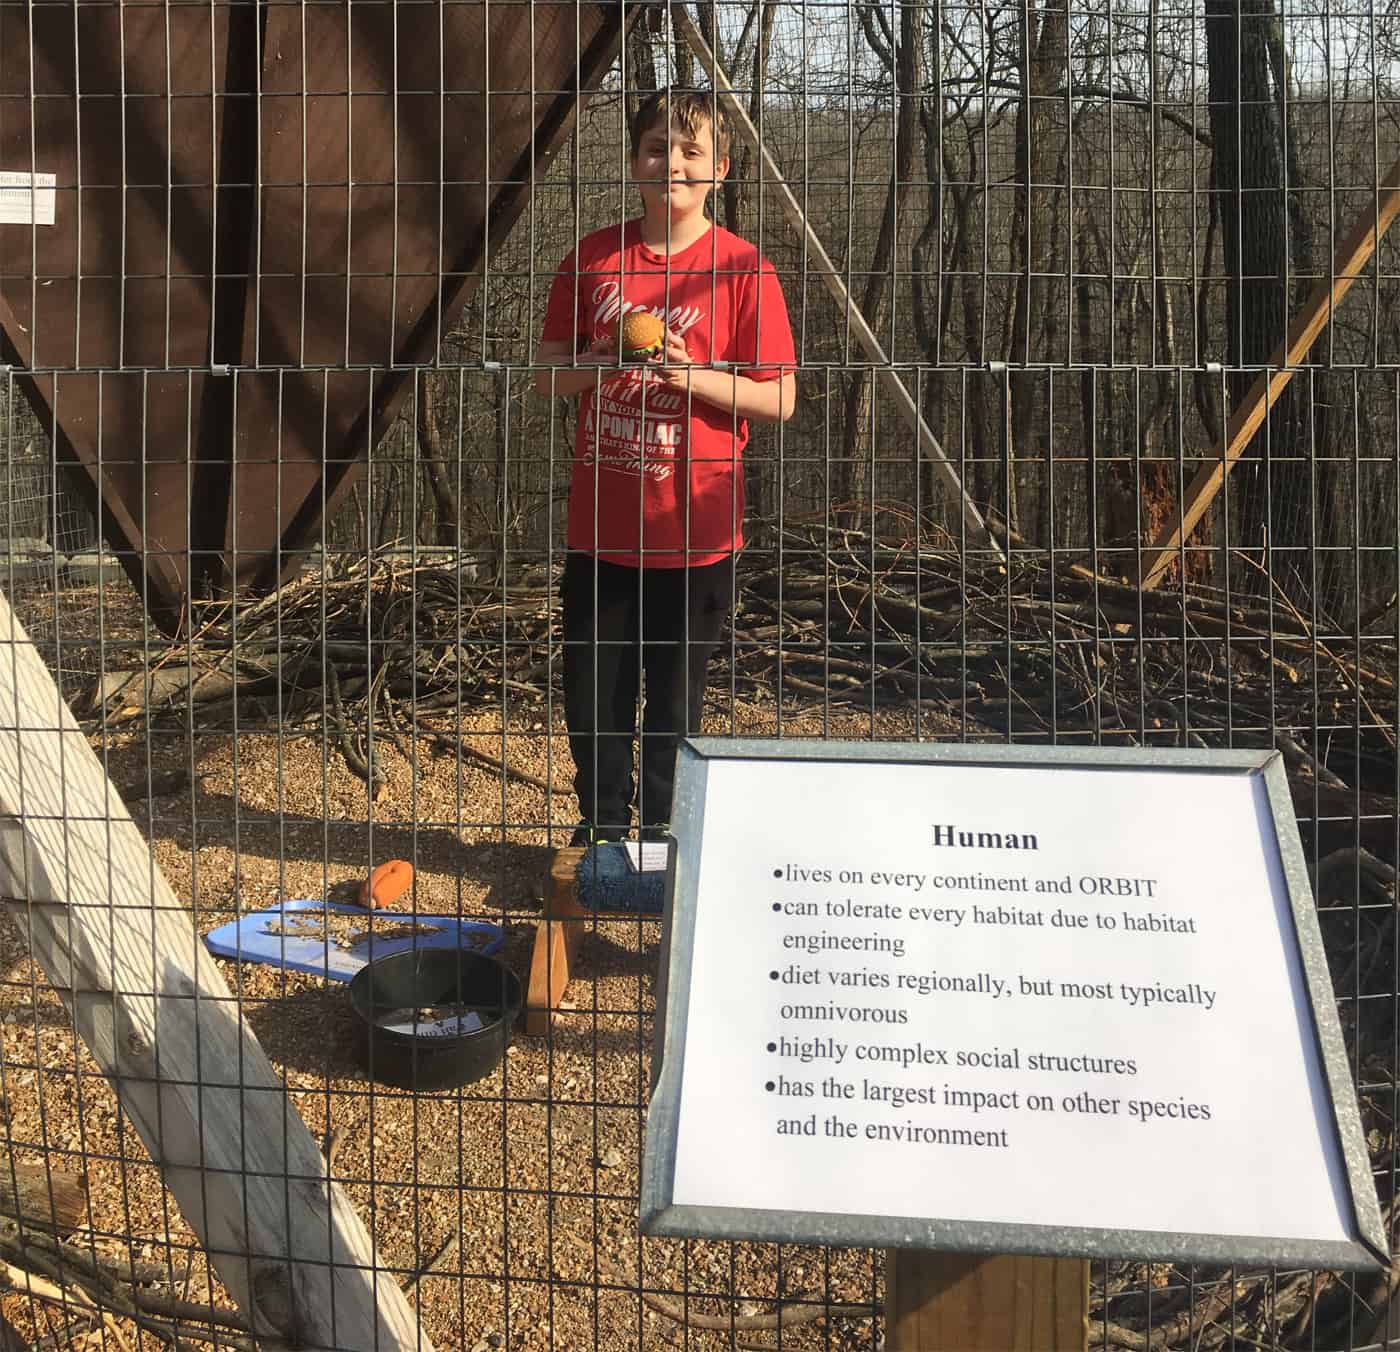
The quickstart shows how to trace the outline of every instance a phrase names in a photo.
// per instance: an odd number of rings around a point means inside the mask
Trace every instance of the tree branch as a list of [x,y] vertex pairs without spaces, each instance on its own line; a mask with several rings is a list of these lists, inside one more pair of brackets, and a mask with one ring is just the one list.
[[[875,3],[858,5],[857,10],[864,33],[871,48],[887,69],[892,71],[894,64],[894,59],[892,50],[894,39],[883,11]],[[874,23],[875,19],[879,21],[883,37],[875,32]]]

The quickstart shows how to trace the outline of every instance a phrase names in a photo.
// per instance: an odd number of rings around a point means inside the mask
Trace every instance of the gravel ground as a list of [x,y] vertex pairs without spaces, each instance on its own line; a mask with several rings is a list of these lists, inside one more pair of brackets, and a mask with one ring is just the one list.
[[[573,1004],[547,1040],[516,1034],[500,1071],[459,1091],[414,1095],[368,1083],[353,1061],[351,1016],[342,985],[261,965],[219,964],[312,1133],[340,1136],[333,1169],[404,1286],[442,1255],[412,1293],[426,1333],[438,1348],[873,1348],[879,1331],[869,1320],[824,1320],[782,1333],[697,1328],[694,1316],[747,1318],[780,1295],[834,1302],[869,1302],[882,1296],[882,1254],[789,1246],[641,1240],[636,1225],[660,925],[655,921],[601,922],[585,941],[581,966],[595,977],[570,987]],[[382,748],[390,783],[371,809],[364,786],[317,737],[280,737],[270,728],[178,736],[123,733],[96,746],[199,933],[282,898],[317,897],[391,856],[415,862],[417,910],[493,920],[508,931],[503,956],[524,978],[551,853],[573,826],[573,800],[422,747],[416,773],[393,748]],[[93,1235],[104,1250],[171,1262],[191,1300],[226,1299],[140,1145],[9,920],[0,922],[0,1001],[4,1143],[15,1160],[48,1159],[87,1174]],[[462,729],[476,749],[565,788],[572,770],[562,729],[527,708],[503,732],[500,712],[477,716]],[[792,736],[906,737],[935,730],[889,714],[784,711],[780,731]],[[771,736],[780,729],[777,710],[717,696],[706,731]],[[11,1294],[0,1306],[24,1333],[63,1333],[66,1315]],[[644,1304],[642,1289],[689,1312],[684,1326]]]

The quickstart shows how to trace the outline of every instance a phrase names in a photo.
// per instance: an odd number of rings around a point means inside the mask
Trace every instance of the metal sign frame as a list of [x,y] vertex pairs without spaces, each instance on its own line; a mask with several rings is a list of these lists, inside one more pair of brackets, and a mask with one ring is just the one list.
[[[678,845],[671,851],[657,999],[658,1019],[640,1203],[641,1231],[655,1236],[691,1236],[844,1246],[910,1247],[992,1254],[1024,1254],[1364,1270],[1389,1265],[1388,1249],[1306,865],[1281,756],[1273,751],[1049,747],[700,738],[681,741],[672,818]],[[1262,777],[1274,826],[1274,843],[1289,897],[1294,941],[1310,1005],[1315,1042],[1351,1203],[1355,1238],[1352,1242],[1311,1241],[1281,1237],[1116,1229],[679,1205],[672,1201],[691,984],[691,968],[709,766],[715,760],[776,760],[821,763],[866,762],[979,766],[1209,772]]]

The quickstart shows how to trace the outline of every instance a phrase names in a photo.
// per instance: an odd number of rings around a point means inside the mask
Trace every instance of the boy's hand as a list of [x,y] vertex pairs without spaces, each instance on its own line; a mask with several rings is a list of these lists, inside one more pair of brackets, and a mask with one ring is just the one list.
[[615,339],[604,335],[598,337],[582,352],[576,358],[577,363],[581,365],[618,366],[617,345]]
[[692,378],[691,361],[684,338],[669,327],[666,332],[666,344],[657,366],[648,372],[649,377],[670,388],[683,391],[688,388]]

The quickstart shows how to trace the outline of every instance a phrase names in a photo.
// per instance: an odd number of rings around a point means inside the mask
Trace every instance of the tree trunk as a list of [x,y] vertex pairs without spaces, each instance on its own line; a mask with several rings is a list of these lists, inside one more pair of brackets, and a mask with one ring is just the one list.
[[[1086,233],[1081,238],[1080,276],[1076,285],[1075,306],[1081,362],[1086,363],[1079,377],[1080,423],[1078,445],[1087,449],[1091,444],[1097,417],[1097,386],[1093,369],[1087,363],[1094,361],[1093,300],[1087,258],[1088,246]],[[1062,509],[1048,542],[1053,547],[1056,543],[1072,546],[1082,543],[1092,548],[1096,539],[1097,525],[1092,508],[1094,465],[1086,464],[1085,482],[1078,494],[1074,490],[1073,480],[1078,477],[1071,465],[1058,477],[1071,480],[1070,489],[1059,496]],[[1077,535],[1081,526],[1084,532],[1082,542]]]
[[678,25],[673,25],[673,57],[677,84],[682,88],[690,89],[694,84],[695,76],[694,57]]
[[658,84],[652,45],[653,36],[647,24],[642,22],[635,22],[630,25],[626,42],[627,91],[626,106],[629,126],[641,101],[641,94],[656,90]]
[[458,496],[453,487],[442,447],[442,439],[436,416],[436,377],[432,371],[424,370],[421,375],[417,405],[417,430],[419,450],[427,481],[435,502],[435,518],[432,544],[451,545],[459,539],[461,523]]
[[502,371],[493,377],[494,431],[494,488],[495,508],[489,545],[492,562],[492,575],[498,574],[507,550],[514,542],[513,504],[511,500],[508,425],[510,414],[510,386],[508,373]]
[[[1145,419],[1143,454],[1148,462],[1143,469],[1141,486],[1142,504],[1140,527],[1141,539],[1152,540],[1175,513],[1176,497],[1171,467],[1160,459],[1165,446],[1166,427],[1172,412],[1175,382],[1164,373],[1150,376],[1155,388],[1153,401]],[[1153,298],[1152,366],[1177,368],[1178,358],[1171,291],[1166,281],[1167,267],[1159,205],[1154,191],[1149,201],[1153,275],[1156,283]],[[1149,93],[1152,104],[1152,183],[1158,183],[1157,148],[1165,143],[1165,126],[1159,102],[1162,92],[1158,72],[1160,30],[1158,19],[1159,0],[1151,0],[1149,11]]]
[[[873,258],[860,301],[861,311],[877,337],[881,331],[889,280],[898,254],[898,232],[911,181],[922,77],[920,18],[922,6],[905,2],[900,9],[900,31],[894,54],[893,74],[896,103],[895,164],[888,185]],[[838,501],[854,503],[861,499],[865,471],[871,452],[871,382],[868,367],[854,370],[845,399]]]
[[[959,275],[969,269],[967,256],[972,198],[971,188],[957,181],[971,176],[958,173],[949,144],[942,143],[938,128],[943,116],[943,99],[940,93],[930,93],[917,100],[929,205],[928,214],[911,248],[911,312],[916,338],[929,365],[942,365],[960,282]],[[925,457],[920,466],[920,505],[928,521],[946,520],[946,495],[932,462]],[[946,376],[930,372],[924,379],[925,415],[931,426],[941,419],[940,442],[949,447]],[[952,238],[944,258],[943,199],[945,190],[951,200]],[[930,86],[933,91],[941,90],[939,44],[935,41]]]
[[[1285,156],[1281,90],[1274,85],[1278,17],[1272,0],[1206,0],[1206,37],[1212,140],[1211,186],[1219,207],[1226,279],[1227,361],[1232,368],[1263,366],[1286,333],[1290,309],[1287,216],[1289,186]],[[1268,463],[1275,453],[1308,445],[1306,420],[1300,406],[1298,381],[1289,384],[1231,481],[1231,545],[1260,553],[1267,540],[1296,540],[1298,524],[1311,515],[1310,465]],[[1226,381],[1231,405],[1241,402],[1258,372],[1233,369]],[[1295,249],[1307,239],[1290,241]]]
[[[950,329],[963,274],[972,271],[969,250],[973,196],[972,184],[976,181],[977,161],[975,142],[970,137],[968,169],[960,172],[950,142],[939,134],[944,108],[941,94],[929,92],[916,100],[922,138],[925,178],[928,189],[929,212],[911,248],[912,319],[916,338],[929,364],[940,365],[945,359],[944,347]],[[937,92],[941,84],[941,66],[935,42],[934,68],[930,73],[930,87]],[[951,202],[951,227],[942,218],[945,191]],[[977,350],[970,332],[965,337],[965,357]],[[944,259],[945,236],[951,228],[952,236]]]
[[402,464],[394,457],[382,456],[375,467],[374,472],[379,498],[379,513],[372,537],[372,549],[383,549],[397,536],[396,522],[401,495]]
[[[731,167],[722,186],[726,228],[742,235],[747,234],[744,221],[749,201],[748,180],[752,165],[752,158],[748,146],[735,140],[731,147]],[[761,6],[758,40],[754,52],[751,88],[748,109],[749,117],[762,134],[764,104],[763,93],[766,83],[771,50],[772,34],[777,11],[776,0],[753,0],[754,10]],[[746,33],[753,18],[752,9],[745,25]],[[736,51],[736,57],[743,53]]]
[[[1051,97],[1063,83],[1068,49],[1068,27],[1065,0],[1045,0],[1038,23],[1036,5],[1029,0],[1022,16],[1022,73],[1015,134],[1015,174],[1017,187],[1011,232],[1012,271],[1016,276],[1010,312],[1011,327],[1004,358],[1011,363],[1025,363],[1038,354],[1030,352],[1030,334],[1044,328],[1043,308],[1046,303],[1045,277],[1053,268],[1053,240],[1049,222],[1042,223],[1033,196],[1037,188],[1051,183],[1060,157],[1055,138]],[[1036,373],[1024,369],[1013,372],[1010,379],[1011,404],[1005,480],[1005,512],[1009,525],[1016,528],[1015,460],[1030,454],[1039,402],[1039,382]]]

